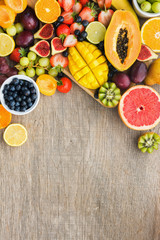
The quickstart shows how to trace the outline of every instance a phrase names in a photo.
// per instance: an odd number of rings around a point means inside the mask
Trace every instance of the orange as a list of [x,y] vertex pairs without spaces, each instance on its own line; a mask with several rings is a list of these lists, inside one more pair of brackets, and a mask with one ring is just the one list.
[[150,47],[153,51],[158,52],[160,52],[160,17],[155,17],[157,18],[151,18],[144,23],[141,29],[141,33],[142,43],[145,44]]
[[56,90],[57,86],[57,81],[51,76],[47,74],[43,74],[39,76],[36,81],[37,84],[40,92],[45,95],[50,96],[54,94]]
[[20,146],[26,142],[27,138],[27,131],[25,127],[23,125],[19,124],[10,124],[5,130],[4,135],[3,133],[3,138],[6,143],[11,146]]
[[0,5],[0,26],[4,28],[7,28],[11,26],[14,22],[16,15],[14,11],[10,8],[9,7],[4,5]]
[[27,6],[27,0],[4,0],[6,5],[8,6],[17,13],[20,13],[24,11]]
[[59,4],[56,0],[38,0],[35,5],[35,11],[36,15],[40,21],[44,22],[45,23],[51,23],[55,22],[60,15],[61,13],[61,8]]
[[3,0],[0,0],[0,5],[4,5],[5,4]]
[[128,89],[122,96],[118,107],[119,114],[122,120],[126,126],[134,130],[147,130],[155,127],[160,121],[160,96],[157,91],[150,87],[143,85],[138,85]]
[[10,124],[12,117],[11,113],[9,113],[1,104],[0,107],[0,129],[2,129],[6,127]]

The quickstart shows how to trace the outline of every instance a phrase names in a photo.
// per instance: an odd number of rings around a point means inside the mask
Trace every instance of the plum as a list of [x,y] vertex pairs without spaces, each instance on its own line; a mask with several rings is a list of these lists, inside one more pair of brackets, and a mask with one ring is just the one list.
[[35,14],[34,10],[32,8],[28,7],[27,7],[24,12],[20,14],[20,21],[26,30],[36,31],[38,27],[39,23],[39,21]]
[[3,74],[7,74],[8,73],[10,68],[8,64],[7,63],[3,63],[1,64],[0,65],[0,73]]
[[114,73],[113,80],[115,82],[116,86],[122,90],[123,90],[127,89],[130,85],[131,81],[128,75],[124,73],[120,72],[119,72],[115,74]]
[[138,61],[134,63],[131,68],[130,73],[130,78],[132,82],[136,83],[140,83],[146,78],[147,74],[147,67],[145,63],[143,62],[138,62]]
[[8,78],[6,75],[2,74],[1,76],[0,74],[0,85],[2,85],[4,81]]
[[28,47],[33,44],[34,40],[34,37],[31,31],[24,31],[20,33],[19,33],[16,38],[16,44],[21,47],[25,48]]

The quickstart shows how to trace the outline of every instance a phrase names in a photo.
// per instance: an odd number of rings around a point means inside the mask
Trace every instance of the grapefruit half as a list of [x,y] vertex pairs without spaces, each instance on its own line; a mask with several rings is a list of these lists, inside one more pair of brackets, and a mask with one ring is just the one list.
[[156,91],[151,87],[140,85],[129,88],[122,96],[118,107],[119,114],[122,120],[126,126],[134,130],[147,130],[155,127],[160,121],[160,96],[157,91]]

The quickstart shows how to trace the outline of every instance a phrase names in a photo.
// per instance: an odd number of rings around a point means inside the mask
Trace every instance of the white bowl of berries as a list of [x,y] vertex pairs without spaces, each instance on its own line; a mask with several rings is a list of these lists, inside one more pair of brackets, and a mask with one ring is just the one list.
[[139,17],[144,18],[159,17],[160,15],[160,0],[132,0],[133,6],[135,10],[135,11]]
[[35,109],[39,101],[40,97],[40,93],[37,85],[34,80],[27,76],[21,75],[16,75],[9,77],[2,85],[0,91],[0,99],[1,103],[6,110],[11,113],[15,115],[24,115],[29,113]]

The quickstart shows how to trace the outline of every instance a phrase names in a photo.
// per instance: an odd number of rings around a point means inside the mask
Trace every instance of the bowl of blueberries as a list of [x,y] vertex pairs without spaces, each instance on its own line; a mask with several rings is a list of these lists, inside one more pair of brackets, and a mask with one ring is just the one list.
[[11,113],[15,115],[24,115],[29,113],[35,109],[39,101],[40,97],[40,93],[37,85],[34,80],[27,76],[21,75],[15,75],[13,76],[8,78],[2,85],[0,91],[0,99],[1,103],[6,110]]

